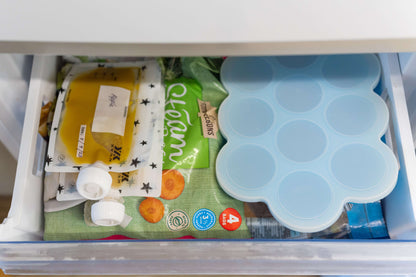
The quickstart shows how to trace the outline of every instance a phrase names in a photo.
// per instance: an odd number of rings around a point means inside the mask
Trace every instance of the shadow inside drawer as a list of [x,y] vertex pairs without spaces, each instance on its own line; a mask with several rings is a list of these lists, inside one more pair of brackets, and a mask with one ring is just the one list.
[[11,202],[12,197],[10,196],[0,196],[0,221],[2,221],[6,218],[10,208]]

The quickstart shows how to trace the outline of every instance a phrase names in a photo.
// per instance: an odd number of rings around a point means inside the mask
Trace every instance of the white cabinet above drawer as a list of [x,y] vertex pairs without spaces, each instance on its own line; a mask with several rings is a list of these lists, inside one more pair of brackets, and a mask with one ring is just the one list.
[[20,1],[6,0],[1,3],[0,17],[0,52],[93,55],[176,56],[207,55],[253,55],[310,54],[368,52],[395,52],[416,51],[416,2],[412,0],[400,0],[396,1],[380,0],[361,1],[357,0],[300,0],[296,1],[278,0],[264,0],[196,1],[188,0],[160,1],[131,0],[115,1],[106,0],[100,1],[24,0]]

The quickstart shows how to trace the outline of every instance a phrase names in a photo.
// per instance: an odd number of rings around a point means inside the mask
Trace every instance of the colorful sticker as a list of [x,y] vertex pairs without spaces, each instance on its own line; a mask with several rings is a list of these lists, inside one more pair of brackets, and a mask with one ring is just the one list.
[[219,218],[219,222],[221,226],[225,229],[229,231],[233,231],[237,230],[240,226],[242,222],[242,218],[238,211],[232,208],[226,208],[221,214]]
[[175,210],[171,212],[170,212],[166,219],[166,224],[168,228],[172,231],[178,231],[183,230],[189,227],[190,222],[190,218],[189,217],[184,211],[180,210]]
[[199,210],[194,214],[193,219],[193,224],[196,229],[200,231],[205,231],[210,229],[214,226],[216,221],[216,217],[215,214],[211,210],[203,208]]

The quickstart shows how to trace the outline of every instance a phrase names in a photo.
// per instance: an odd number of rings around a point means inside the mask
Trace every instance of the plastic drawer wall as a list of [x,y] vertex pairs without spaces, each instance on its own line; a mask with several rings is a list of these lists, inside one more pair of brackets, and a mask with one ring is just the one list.
[[[397,145],[402,145],[404,154],[403,156],[408,178],[408,185],[404,182],[399,182],[394,191],[384,201],[385,214],[389,229],[389,233],[392,238],[399,239],[407,239],[416,240],[416,189],[414,183],[416,170],[414,144],[416,132],[416,54],[402,53],[398,55],[401,68],[401,78],[392,74],[391,79],[391,85],[397,89],[403,87],[407,106],[410,124],[410,128],[403,129],[401,133],[402,143]],[[411,137],[412,142],[408,141]],[[398,119],[401,121],[406,119]]]
[[402,72],[403,84],[405,90],[406,96],[406,100],[408,105],[410,122],[413,135],[413,139],[414,143],[416,142],[415,137],[416,139],[416,108],[411,108],[416,106],[416,53],[399,53],[399,59]]
[[[37,273],[42,274],[191,274],[380,274],[403,274],[416,272],[416,241],[397,241],[391,240],[369,241],[351,241],[345,240],[333,241],[285,241],[271,240],[255,241],[247,240],[241,241],[202,240],[139,241],[42,242],[42,172],[45,143],[38,139],[37,128],[42,101],[51,97],[55,92],[55,78],[59,63],[59,58],[51,56],[35,56],[30,87],[12,206],[8,217],[0,227],[0,266],[6,273],[19,274]],[[416,163],[410,131],[409,122],[397,55],[393,54],[380,54],[383,67],[384,81],[389,97],[394,133],[393,138],[401,165],[399,185],[407,190],[414,190],[416,185],[415,173],[410,170]]]
[[17,161],[19,150],[19,145],[21,141],[21,136],[23,128],[23,122],[24,116],[29,83],[30,79],[30,72],[32,65],[32,56],[17,55],[9,54],[0,54],[0,136],[0,140]]

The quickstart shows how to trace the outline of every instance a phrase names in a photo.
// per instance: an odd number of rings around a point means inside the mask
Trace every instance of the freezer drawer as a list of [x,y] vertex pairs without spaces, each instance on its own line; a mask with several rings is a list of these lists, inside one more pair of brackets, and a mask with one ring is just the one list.
[[[0,227],[0,266],[6,273],[17,274],[31,273],[48,274],[178,274],[358,274],[402,274],[416,272],[416,241],[379,240],[375,241],[324,240],[316,241],[242,240],[223,240],[111,241],[55,242],[42,242],[42,190],[43,158],[47,147],[37,133],[40,110],[43,103],[52,98],[56,90],[55,79],[60,60],[54,56],[37,56],[34,61],[21,147],[12,204],[8,217]],[[398,189],[393,192],[400,196],[416,189],[416,176],[410,169],[416,165],[408,115],[397,54],[380,54],[383,70],[384,96],[390,108],[391,125],[386,138],[396,151],[400,162],[399,182]]]

